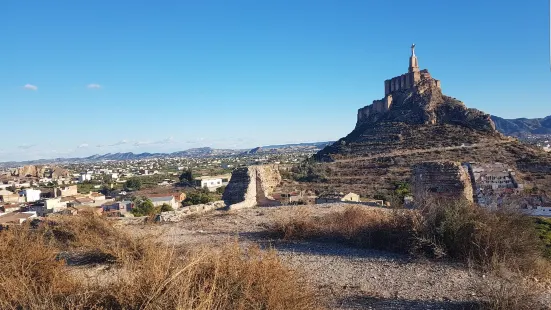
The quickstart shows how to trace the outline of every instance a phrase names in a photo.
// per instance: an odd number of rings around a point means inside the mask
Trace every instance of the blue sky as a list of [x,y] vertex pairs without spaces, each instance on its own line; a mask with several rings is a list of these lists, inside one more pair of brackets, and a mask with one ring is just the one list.
[[0,27],[2,34],[2,56],[0,60],[0,99],[3,133],[0,161],[75,156],[124,151],[167,152],[202,146],[244,148],[269,144],[334,140],[345,135],[354,128],[357,110],[384,95],[383,80],[406,72],[411,43],[416,43],[420,66],[442,81],[443,93],[463,100],[467,106],[506,118],[547,116],[551,114],[551,74],[549,60],[549,4],[547,0],[527,1],[405,1],[244,0],[222,1],[73,1],[29,1],[7,0],[0,3]]

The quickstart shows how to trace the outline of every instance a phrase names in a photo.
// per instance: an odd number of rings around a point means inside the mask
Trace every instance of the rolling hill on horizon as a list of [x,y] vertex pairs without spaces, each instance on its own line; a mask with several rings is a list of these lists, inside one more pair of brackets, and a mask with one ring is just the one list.
[[543,118],[535,118],[531,119],[527,118],[505,119],[492,115],[491,117],[495,125],[497,130],[506,135],[514,136],[519,137],[528,134],[551,134],[551,115]]
[[[226,156],[245,154],[253,150],[271,151],[271,153],[284,151],[290,148],[305,148],[307,147],[320,149],[335,141],[328,141],[326,142],[312,142],[291,144],[271,145],[247,149],[217,149],[209,147],[192,148],[186,150],[169,153],[152,153],[146,152],[142,153],[124,152],[97,154],[86,157],[60,158],[30,160],[26,161],[14,161],[0,162],[0,167],[5,167],[17,165],[30,165],[35,164],[58,163],[83,162],[89,162],[111,160],[135,160],[151,158],[184,157],[203,157]],[[249,153],[256,155],[257,151]]]

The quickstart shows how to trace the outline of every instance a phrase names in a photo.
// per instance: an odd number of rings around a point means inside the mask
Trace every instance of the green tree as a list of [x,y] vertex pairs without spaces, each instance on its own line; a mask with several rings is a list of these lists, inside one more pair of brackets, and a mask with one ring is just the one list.
[[188,170],[184,170],[182,174],[179,176],[180,184],[185,185],[191,185],[193,182],[193,174],[191,169],[186,169]]
[[136,178],[132,178],[128,180],[127,180],[125,184],[125,189],[130,190],[137,190],[141,189],[142,183],[140,179]]
[[145,198],[141,198],[143,199],[137,199],[135,202],[135,206],[131,211],[134,216],[146,216],[153,215],[157,213],[157,211],[150,199]]
[[398,197],[402,202],[404,198],[405,197],[411,194],[410,187],[408,183],[404,182],[398,182],[393,185],[395,185],[395,189],[394,192]]
[[168,204],[165,203],[159,207],[157,213],[172,211],[174,211],[174,209]]
[[224,192],[226,188],[226,186],[221,186],[223,187],[220,187],[216,189],[216,193],[222,195]]
[[214,198],[211,193],[208,192],[208,190],[198,190],[188,194],[185,200],[182,202],[183,206],[187,206],[199,204],[205,204],[207,203],[215,200],[215,196]]

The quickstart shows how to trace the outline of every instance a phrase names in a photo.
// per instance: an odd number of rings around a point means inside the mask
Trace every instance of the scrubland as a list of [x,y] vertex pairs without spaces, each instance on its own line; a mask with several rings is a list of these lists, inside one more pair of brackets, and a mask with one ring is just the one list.
[[[12,227],[0,233],[0,309],[321,309],[312,292],[297,273],[284,266],[273,251],[262,251],[255,247],[241,248],[234,243],[216,250],[204,250],[189,251],[159,243],[147,238],[134,238],[104,219],[96,216],[72,217],[60,217],[32,226]],[[86,278],[77,269],[92,265],[105,265],[112,271],[108,277]]]
[[114,221],[97,216],[52,217],[42,222],[34,222],[0,231],[0,309],[321,309],[328,308],[351,309],[428,309],[548,309],[551,281],[548,255],[546,221],[506,212],[490,212],[464,202],[431,202],[415,210],[374,208],[362,206],[335,204],[293,207],[258,208],[236,212],[218,211],[171,224],[158,224],[138,219]]

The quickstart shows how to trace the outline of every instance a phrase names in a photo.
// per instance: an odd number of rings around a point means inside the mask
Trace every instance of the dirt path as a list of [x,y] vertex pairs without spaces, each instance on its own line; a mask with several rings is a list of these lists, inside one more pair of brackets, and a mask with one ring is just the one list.
[[[265,233],[266,227],[279,217],[292,215],[293,207],[275,207],[243,210],[236,212],[216,211],[210,214],[178,223],[154,225],[129,225],[129,231],[137,235],[151,234],[168,243],[185,247],[213,247],[237,240],[241,246],[257,244],[265,248],[274,248],[285,263],[295,270],[304,274],[312,286],[331,309],[469,309],[477,298],[477,288],[490,278],[461,266],[438,262],[412,260],[407,257],[384,252],[351,248],[337,244],[306,242],[286,242],[270,239]],[[346,205],[340,204],[327,204],[308,207],[318,214],[344,209]]]

